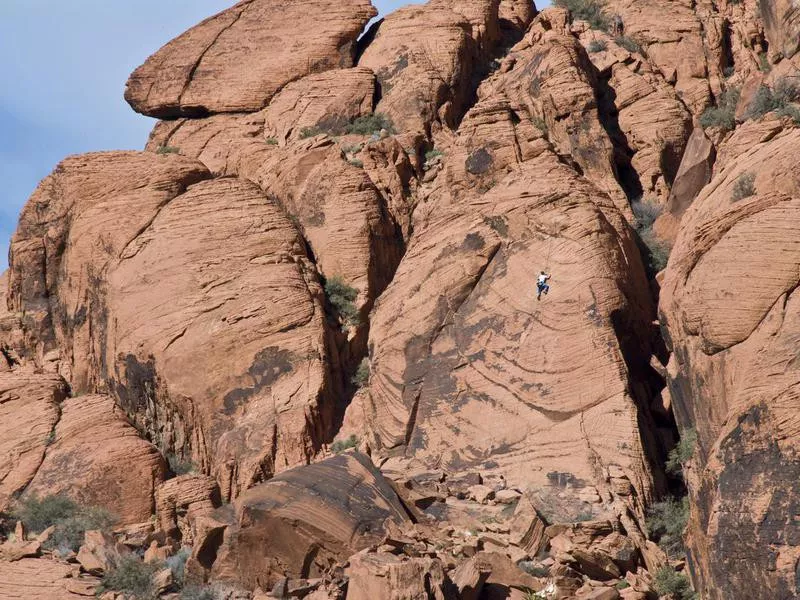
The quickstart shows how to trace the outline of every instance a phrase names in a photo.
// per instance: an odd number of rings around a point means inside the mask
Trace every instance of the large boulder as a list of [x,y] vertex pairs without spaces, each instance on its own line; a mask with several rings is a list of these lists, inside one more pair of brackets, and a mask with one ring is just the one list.
[[48,442],[46,455],[26,491],[40,495],[59,494],[69,496],[84,506],[100,506],[112,511],[120,525],[145,522],[155,513],[153,491],[164,478],[167,469],[164,459],[153,445],[142,439],[110,397],[98,395],[86,395],[64,400],[60,406],[60,417]]
[[[134,71],[127,83],[125,98],[137,112],[156,117],[203,116],[210,113],[259,111],[286,84],[307,74],[352,66],[358,37],[366,23],[378,13],[368,0],[243,0],[236,5],[203,21],[167,44]],[[300,30],[297,23],[305,24]]]
[[165,451],[192,460],[203,470],[216,476],[227,498],[281,469],[310,460],[330,424],[329,371],[322,291],[301,239],[285,213],[253,184],[234,178],[205,181],[209,172],[197,162],[182,157],[149,153],[103,153],[67,159],[40,185],[24,210],[11,247],[11,291],[18,310],[38,313],[43,338],[58,340],[63,360],[61,368],[77,393],[107,389],[136,425]]
[[800,181],[796,148],[800,140],[800,130],[791,129],[731,155],[685,214],[663,283],[660,312],[673,352],[668,368],[673,409],[682,431],[693,429],[698,436],[693,458],[684,471],[693,503],[688,530],[689,564],[694,581],[702,596],[714,600],[738,596],[744,588],[753,599],[794,597],[798,588],[797,558],[800,554],[800,530],[794,515],[800,502],[796,484],[800,471],[795,442],[799,433],[797,411],[800,370],[797,364],[797,341],[800,334],[800,293],[800,241],[796,235],[800,216]]
[[48,447],[55,437],[54,430],[59,419],[60,411],[59,405],[67,396],[69,386],[57,375],[43,375],[0,372],[0,513],[8,507],[13,497],[25,490],[36,474],[44,458]]
[[372,553],[361,553],[352,557],[346,570],[349,579],[346,600],[374,600],[378,598],[386,600],[453,600],[457,597],[453,587],[449,581],[439,560],[428,558],[403,558],[387,553],[376,554]]
[[315,578],[356,552],[380,542],[385,532],[384,524],[387,520],[399,524],[409,521],[408,513],[389,483],[364,455],[349,453],[336,456],[321,462],[283,472],[268,482],[248,490],[231,505],[218,510],[203,536],[196,541],[195,558],[217,580],[239,581],[250,589],[260,588],[267,592],[281,577],[300,578]]

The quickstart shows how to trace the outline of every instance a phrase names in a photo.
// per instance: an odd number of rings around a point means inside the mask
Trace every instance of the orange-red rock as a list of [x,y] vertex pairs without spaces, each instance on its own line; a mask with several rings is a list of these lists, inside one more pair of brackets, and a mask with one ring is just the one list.
[[11,563],[0,561],[0,597],[9,600],[84,600],[88,597],[93,597],[100,580],[87,576],[75,577],[75,566],[69,564],[47,559],[34,559],[30,558]]
[[391,486],[364,455],[349,453],[336,456],[315,464],[286,471],[269,481],[245,492],[233,505],[221,508],[216,514],[218,525],[211,528],[195,547],[195,557],[201,565],[210,570],[213,579],[240,581],[249,589],[271,590],[278,579],[284,576],[295,578],[317,577],[330,567],[354,553],[379,542],[384,532],[384,521],[402,523],[408,521],[408,514]]
[[[791,516],[798,501],[795,482],[800,472],[793,441],[798,435],[797,403],[800,372],[796,367],[797,339],[800,328],[797,317],[800,251],[796,225],[800,222],[800,183],[796,152],[800,130],[794,129],[780,133],[728,158],[685,214],[662,287],[661,322],[667,328],[673,351],[668,368],[673,408],[682,430],[695,429],[699,439],[690,465],[684,469],[692,500],[688,539],[691,572],[701,594],[713,600],[738,595],[745,587],[752,598],[792,597],[797,585],[795,566],[800,553],[797,525]],[[736,185],[750,174],[753,178],[749,186]]]
[[0,372],[0,511],[7,509],[13,497],[24,491],[36,474],[54,437],[54,431],[60,415],[60,404],[67,395],[67,386],[60,377],[53,375],[24,374]]
[[356,40],[366,23],[378,13],[368,0],[346,0],[334,2],[323,0],[243,0],[234,6],[202,22],[164,46],[133,73],[127,83],[125,98],[136,111],[155,117],[200,116],[210,113],[259,111],[285,85],[308,74],[352,66],[356,48]]
[[59,494],[71,497],[83,506],[99,506],[107,509],[115,515],[120,525],[145,522],[154,514],[154,489],[164,478],[166,467],[164,459],[150,443],[140,438],[138,432],[128,423],[122,410],[115,406],[114,402],[109,396],[86,395],[64,400],[60,405],[60,417],[51,436],[47,438],[48,445],[44,458],[26,492],[40,495]]

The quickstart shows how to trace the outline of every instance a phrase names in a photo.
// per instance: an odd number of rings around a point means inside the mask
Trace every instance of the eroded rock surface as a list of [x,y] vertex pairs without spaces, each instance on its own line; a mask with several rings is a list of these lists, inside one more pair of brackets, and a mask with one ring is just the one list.
[[[211,113],[259,111],[285,85],[307,74],[352,66],[356,48],[356,40],[366,23],[378,13],[368,0],[348,0],[333,2],[314,0],[243,0],[234,6],[202,22],[167,44],[152,56],[130,76],[124,96],[137,112],[156,117],[201,116]],[[304,23],[301,38],[297,23]]]
[[250,589],[260,588],[268,591],[282,577],[317,577],[352,554],[380,541],[385,532],[384,523],[388,521],[401,524],[410,520],[407,512],[392,488],[365,455],[345,454],[311,465],[287,471],[243,494],[233,505],[221,508],[216,514],[216,524],[210,526],[196,548],[195,557],[202,566],[210,570],[216,579],[241,581]]
[[[694,576],[703,594],[714,600],[728,597],[747,586],[753,598],[792,597],[797,585],[795,566],[800,550],[796,523],[790,518],[798,501],[795,482],[799,470],[792,441],[797,435],[797,392],[800,373],[796,367],[797,314],[800,250],[796,233],[800,215],[800,182],[798,178],[796,149],[800,131],[791,129],[744,151],[717,173],[685,215],[664,282],[661,305],[662,323],[667,327],[674,352],[668,368],[675,412],[682,429],[696,429],[698,441],[688,479],[693,504],[688,539]],[[752,194],[741,197],[733,191],[738,180],[752,174]]]

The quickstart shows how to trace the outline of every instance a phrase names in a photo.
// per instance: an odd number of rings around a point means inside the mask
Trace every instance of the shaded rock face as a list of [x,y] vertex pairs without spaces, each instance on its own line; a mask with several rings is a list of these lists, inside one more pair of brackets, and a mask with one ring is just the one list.
[[[797,176],[796,151],[800,131],[792,129],[730,157],[685,214],[664,282],[661,305],[662,324],[667,325],[674,353],[668,368],[674,409],[681,428],[695,428],[699,439],[687,480],[691,494],[692,510],[688,533],[693,576],[705,596],[714,600],[732,596],[746,585],[752,598],[794,597],[798,584],[795,566],[800,553],[797,526],[790,516],[796,511],[798,465],[792,441],[796,436],[798,372],[796,365],[798,327],[797,316],[800,252],[796,231],[800,216],[800,181]],[[733,192],[738,180],[749,173],[754,175],[752,195],[740,197]]]
[[[347,0],[343,2],[321,2],[317,0],[243,0],[234,6],[204,21],[164,46],[132,74],[126,86],[125,98],[138,113],[161,118],[205,115],[210,113],[258,111],[284,86],[306,74],[352,66],[358,37],[365,24],[378,13],[368,0]],[[301,39],[296,25],[301,22],[305,24]]]
[[216,521],[208,526],[206,535],[198,541],[195,551],[195,559],[218,579],[243,582],[249,589],[259,588],[269,591],[280,577],[316,577],[352,554],[380,541],[385,532],[384,521],[400,524],[410,521],[407,512],[392,488],[366,456],[357,453],[337,456],[315,464],[287,471],[243,494],[233,505],[224,507],[214,515]]
[[[40,187],[23,215],[14,243],[11,289],[19,310],[38,314],[44,335],[58,340],[64,354],[61,370],[69,375],[74,391],[108,389],[141,430],[165,450],[187,455],[217,476],[228,496],[281,468],[308,460],[322,435],[327,417],[320,404],[328,383],[321,291],[296,232],[281,210],[253,185],[233,178],[194,184],[209,174],[199,163],[173,156],[125,153],[92,155],[67,160]],[[99,221],[107,224],[102,236],[86,235]]]

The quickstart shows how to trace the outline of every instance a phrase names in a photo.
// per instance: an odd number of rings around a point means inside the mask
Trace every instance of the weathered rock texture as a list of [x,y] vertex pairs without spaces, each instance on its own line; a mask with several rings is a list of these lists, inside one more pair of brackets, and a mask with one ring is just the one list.
[[139,437],[138,433],[127,421],[122,410],[115,406],[113,399],[106,396],[88,395],[64,400],[60,406],[60,419],[47,439],[48,446],[44,458],[26,492],[45,496],[49,494],[60,494],[74,498],[81,506],[99,506],[111,510],[120,525],[146,522],[154,511],[154,489],[163,480],[166,470],[165,461],[155,447]]
[[[58,340],[63,353],[62,371],[69,375],[74,392],[107,389],[141,429],[165,450],[186,456],[217,476],[228,497],[284,467],[308,461],[324,433],[326,403],[320,404],[328,383],[321,290],[296,232],[280,208],[266,198],[256,186],[233,178],[197,183],[209,174],[200,164],[184,158],[143,153],[111,153],[68,159],[41,185],[24,212],[14,241],[11,289],[17,309],[36,314],[44,338]],[[101,222],[103,234],[90,235]]]
[[0,372],[0,511],[7,509],[12,499],[27,488],[43,461],[48,447],[53,438],[55,428],[60,416],[60,404],[68,394],[68,387],[59,376],[27,375]]
[[6,562],[0,561],[0,597],[12,600],[79,600],[94,596],[94,590],[99,581],[95,578],[87,577],[72,577],[75,573],[73,565],[48,560],[24,559],[16,562]]
[[[352,66],[358,36],[366,24],[377,12],[368,0],[348,0],[336,2],[313,0],[243,0],[236,5],[204,21],[169,43],[153,55],[130,76],[125,93],[126,99],[137,112],[157,117],[196,116],[210,113],[259,111],[285,85],[307,74]],[[299,22],[304,24],[300,38]]]
[[[798,502],[796,482],[800,468],[793,445],[797,435],[797,407],[800,373],[796,365],[798,325],[797,316],[800,252],[796,226],[800,221],[800,187],[796,152],[800,131],[792,129],[732,156],[685,214],[663,285],[661,311],[674,351],[669,367],[671,393],[677,420],[683,429],[695,428],[699,439],[687,480],[693,501],[688,539],[694,578],[705,597],[715,600],[738,595],[745,587],[752,598],[794,597],[798,588],[796,566],[800,551],[797,525],[791,516]],[[748,172],[754,176],[752,195],[737,199],[733,188]]]
[[243,494],[233,505],[222,508],[216,514],[217,523],[210,523],[205,536],[195,548],[195,559],[218,579],[243,582],[249,589],[261,588],[268,591],[282,577],[316,577],[357,551],[378,543],[385,532],[384,522],[389,521],[399,524],[409,521],[408,514],[391,486],[363,454],[347,454],[334,457],[319,463],[287,471]]

